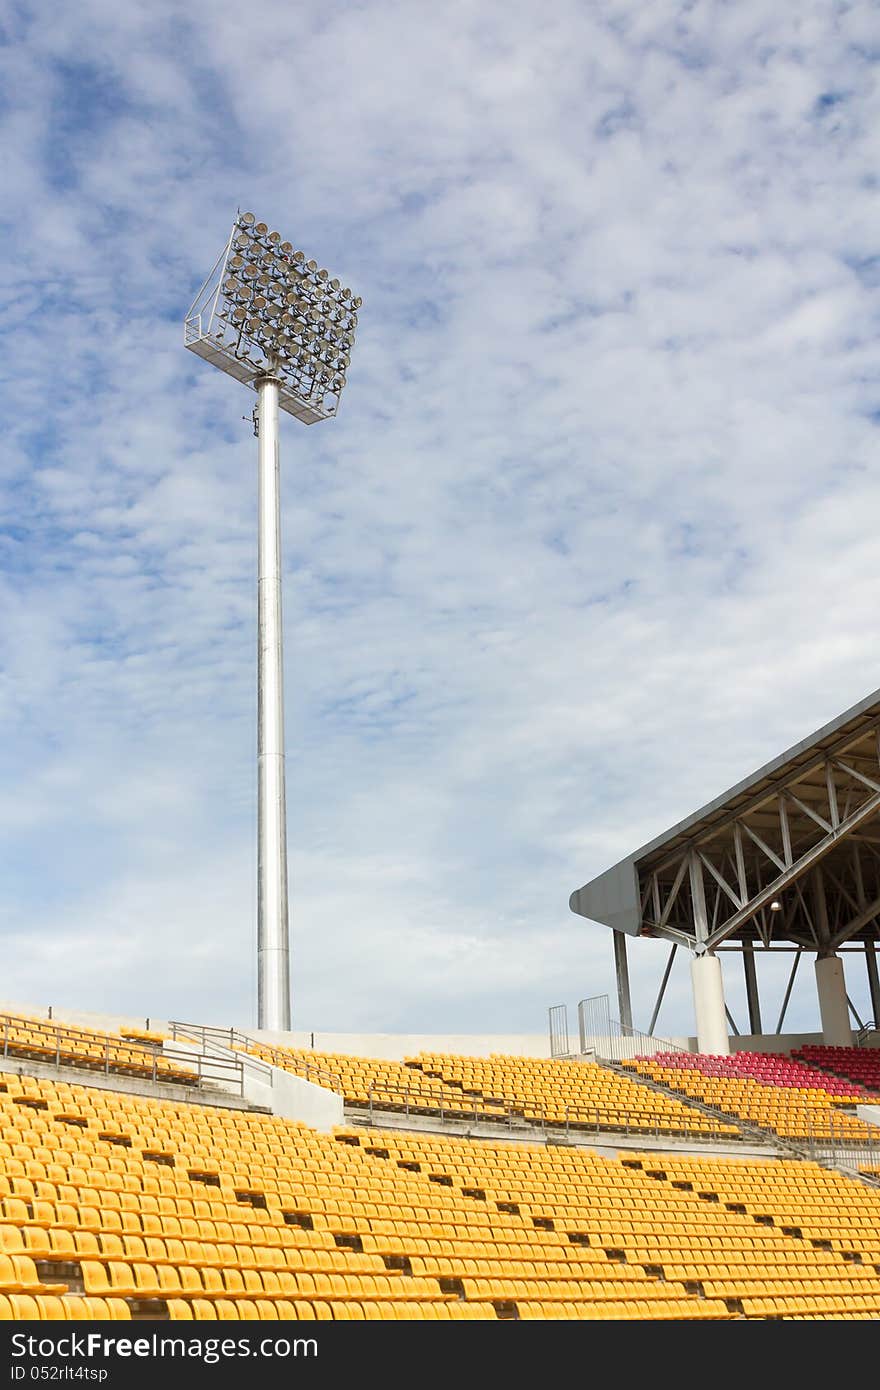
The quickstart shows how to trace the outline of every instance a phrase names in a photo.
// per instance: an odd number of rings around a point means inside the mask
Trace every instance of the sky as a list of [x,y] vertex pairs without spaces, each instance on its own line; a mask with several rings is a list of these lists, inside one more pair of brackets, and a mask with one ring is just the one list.
[[[252,210],[364,297],[340,417],[310,428],[281,417],[288,800],[295,1027],[326,1031],[545,1032],[548,1006],[614,990],[610,933],[569,913],[571,891],[878,687],[880,290],[880,7],[873,1],[561,0],[549,7],[513,0],[368,0],[347,4],[81,0],[52,8],[10,0],[0,20],[0,151],[4,168],[0,300],[0,932],[7,1001],[247,1026],[255,1021],[255,756],[256,464],[251,393],[182,348],[182,318],[225,241],[237,207]],[[636,1023],[646,1028],[666,949],[638,941],[629,950]],[[687,963],[677,962],[657,1026],[661,1036],[693,1030]],[[787,1016],[792,1029],[818,1026],[810,969]],[[786,971],[762,960],[766,1018],[777,1013]],[[730,1007],[745,1027],[737,957],[724,958]],[[860,962],[847,956],[849,991],[864,1017],[868,995]]]

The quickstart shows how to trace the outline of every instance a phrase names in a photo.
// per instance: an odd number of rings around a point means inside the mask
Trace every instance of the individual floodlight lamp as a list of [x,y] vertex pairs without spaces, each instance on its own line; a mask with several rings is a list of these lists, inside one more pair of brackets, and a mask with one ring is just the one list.
[[283,648],[280,535],[279,408],[309,425],[336,415],[353,346],[361,299],[251,213],[238,213],[226,245],[185,318],[184,346],[258,393],[254,416],[259,442],[258,620],[258,882],[257,905],[258,965],[258,1027],[285,1032],[291,1029],[283,689]]

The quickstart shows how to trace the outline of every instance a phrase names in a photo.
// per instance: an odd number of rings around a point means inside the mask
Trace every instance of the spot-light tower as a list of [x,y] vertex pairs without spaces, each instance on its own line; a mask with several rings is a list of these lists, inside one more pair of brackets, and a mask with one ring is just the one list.
[[279,451],[279,407],[309,425],[336,415],[345,380],[361,299],[248,211],[237,215],[229,239],[185,318],[184,346],[258,393],[254,419],[259,444],[258,617],[258,1027],[286,1031],[290,1030],[290,998],[280,531]]

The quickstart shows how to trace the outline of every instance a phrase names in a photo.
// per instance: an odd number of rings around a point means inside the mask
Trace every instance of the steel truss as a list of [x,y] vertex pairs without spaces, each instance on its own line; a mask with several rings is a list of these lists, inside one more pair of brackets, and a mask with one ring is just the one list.
[[728,942],[726,949],[770,948],[772,941],[787,940],[824,956],[854,938],[873,943],[880,931],[880,715],[791,768],[782,767],[770,786],[765,783],[755,795],[707,826],[700,827],[663,857],[643,859],[637,866],[642,936],[663,937],[700,955]]

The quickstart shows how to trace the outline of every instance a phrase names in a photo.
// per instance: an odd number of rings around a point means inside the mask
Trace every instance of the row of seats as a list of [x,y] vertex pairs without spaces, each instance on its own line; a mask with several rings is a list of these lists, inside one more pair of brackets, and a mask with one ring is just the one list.
[[290,1048],[252,1041],[247,1048],[248,1054],[284,1069],[306,1077],[323,1074],[327,1086],[341,1085],[347,1105],[362,1107],[372,1106],[384,1110],[425,1112],[437,1110],[441,1106],[450,1113],[466,1113],[461,1092],[447,1087],[435,1079],[430,1080],[418,1069],[394,1061],[355,1057],[313,1050]]
[[[362,1303],[355,1302],[333,1305],[321,1300],[241,1300],[170,1299],[167,1303],[168,1320],[230,1321],[280,1320],[488,1320],[497,1318],[494,1305],[456,1302]],[[129,1303],[119,1298],[60,1297],[54,1296],[0,1295],[0,1320],[131,1320]]]
[[854,1085],[871,1095],[880,1094],[880,1050],[871,1048],[859,1048],[818,1045],[805,1045],[791,1053],[793,1057],[801,1060],[812,1069],[819,1069],[824,1073]]
[[464,1093],[500,1099],[534,1121],[577,1128],[623,1129],[729,1138],[738,1135],[736,1126],[721,1122],[592,1062],[578,1063],[498,1055],[482,1058],[452,1056],[444,1054],[422,1054],[409,1063],[445,1084],[461,1087]]
[[497,1055],[484,1059],[426,1053],[398,1062],[252,1043],[248,1052],[277,1066],[305,1075],[313,1065],[339,1078],[348,1106],[434,1114],[442,1107],[445,1116],[565,1127],[571,1130],[619,1130],[730,1139],[738,1134],[737,1126],[721,1122],[599,1066]]
[[[11,1151],[0,1167],[0,1317],[80,1318],[83,1307],[167,1319],[374,1318],[677,1318],[831,1316],[842,1299],[863,1318],[880,1316],[880,1192],[808,1162],[690,1159],[648,1153],[608,1159],[580,1146],[483,1142],[446,1135],[345,1126],[328,1136],[277,1116],[102,1091],[52,1080],[7,1075],[0,1096],[0,1140]],[[791,1314],[775,1305],[800,1300]]]
[[168,1083],[191,1084],[194,1078],[192,1069],[176,1061],[170,1061],[161,1054],[162,1034],[127,1030],[124,1035],[86,1029],[21,1015],[1,1014],[0,1019],[0,1052],[3,1056],[47,1062],[95,1071],[154,1079]]
[[823,1075],[801,1061],[778,1054],[744,1051],[735,1051],[731,1056],[717,1059],[708,1058],[709,1063],[717,1060],[726,1070],[726,1074],[749,1078],[770,1085],[802,1092],[819,1090],[834,1098],[854,1104],[864,1098],[864,1088],[842,1079]]

